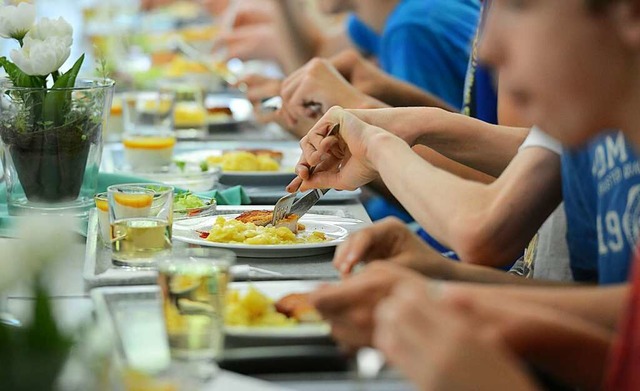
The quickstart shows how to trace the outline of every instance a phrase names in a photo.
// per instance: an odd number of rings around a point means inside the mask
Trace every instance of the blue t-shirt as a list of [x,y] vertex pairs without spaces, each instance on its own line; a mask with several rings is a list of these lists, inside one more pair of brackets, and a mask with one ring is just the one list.
[[380,37],[376,32],[364,23],[353,14],[349,14],[347,21],[347,31],[351,40],[358,49],[361,52],[366,56],[377,56],[379,51]]
[[457,109],[462,108],[462,97],[471,44],[479,18],[480,5],[477,0],[401,0],[389,16],[377,43],[369,31],[360,30],[354,22],[354,18],[350,18],[348,28],[351,38],[358,46],[368,51],[377,49],[376,56],[382,69],[390,75],[420,87],[442,99]]
[[567,242],[570,253],[571,268],[576,281],[588,281],[608,284],[624,282],[628,279],[631,259],[640,227],[640,165],[634,152],[628,144],[621,132],[612,132],[597,137],[584,147],[578,150],[564,150],[562,157],[562,170],[564,203],[567,219]]

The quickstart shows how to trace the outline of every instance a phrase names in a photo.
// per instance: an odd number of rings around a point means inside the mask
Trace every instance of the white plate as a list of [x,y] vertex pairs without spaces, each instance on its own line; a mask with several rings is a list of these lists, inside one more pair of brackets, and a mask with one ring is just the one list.
[[[309,243],[282,245],[256,245],[213,242],[200,238],[198,231],[209,231],[218,216],[198,218],[174,222],[173,229],[173,239],[192,244],[229,249],[233,250],[238,256],[262,258],[294,257],[320,254],[332,251],[334,247],[345,240],[351,230],[366,223],[359,220],[326,215],[306,214],[299,221],[306,226],[305,232],[309,234],[314,231],[323,232],[331,240],[319,243]],[[222,215],[228,219],[236,218],[238,214]]]
[[[226,185],[261,186],[286,186],[289,182],[295,178],[295,174],[294,169],[302,152],[298,146],[294,148],[283,148],[273,149],[283,153],[283,157],[278,171],[222,171],[219,182]],[[219,156],[226,152],[235,150],[237,149],[205,149],[185,152],[175,156],[173,160],[184,161],[188,163],[199,164],[211,156]]]
[[[320,323],[299,324],[289,327],[259,327],[237,326],[225,326],[227,336],[253,338],[311,338],[328,337],[330,334],[330,326],[326,323]],[[252,286],[271,299],[275,302],[286,295],[292,293],[305,293],[313,290],[322,283],[318,281],[266,281],[264,282],[256,282],[250,283],[242,282],[230,284],[230,289],[237,290],[243,294]]]
[[[164,361],[168,358],[168,350],[160,302],[161,298],[158,286],[119,286],[91,289],[91,295],[100,321],[113,326],[116,334],[122,343],[121,347],[125,356],[134,361],[145,358],[153,358],[153,362],[160,358]],[[315,324],[301,324],[289,327],[225,327],[226,334],[231,337],[246,338],[302,339],[328,337],[330,333],[330,328],[325,322]],[[302,293],[311,291],[324,282],[318,281],[265,281],[261,282],[232,282],[228,288],[246,292],[251,285],[275,301],[290,293]],[[141,356],[156,356],[154,357],[139,357]]]

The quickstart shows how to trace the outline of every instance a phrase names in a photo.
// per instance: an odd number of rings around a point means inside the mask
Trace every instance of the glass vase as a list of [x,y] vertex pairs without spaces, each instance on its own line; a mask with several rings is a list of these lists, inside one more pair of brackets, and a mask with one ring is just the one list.
[[34,213],[39,214],[70,214],[85,217],[93,204],[93,197],[97,189],[99,169],[103,147],[102,132],[109,115],[114,83],[111,79],[78,79],[73,88],[32,88],[14,87],[9,80],[4,79],[0,81],[0,138],[2,142],[2,160],[6,185],[6,199],[10,215]]

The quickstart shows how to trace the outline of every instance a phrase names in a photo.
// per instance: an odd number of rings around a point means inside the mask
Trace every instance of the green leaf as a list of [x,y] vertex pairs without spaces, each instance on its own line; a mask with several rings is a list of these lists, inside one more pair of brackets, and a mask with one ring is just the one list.
[[58,91],[55,90],[56,88],[61,89],[74,87],[77,76],[84,60],[84,53],[68,71],[57,78],[53,85],[53,90],[48,93],[44,101],[43,115],[43,119],[45,122],[50,121],[56,126],[60,126],[64,124],[65,119],[71,107],[71,91],[66,90]]
[[15,65],[4,57],[0,57],[0,67],[3,67],[7,73],[10,79],[15,87],[20,87],[35,88],[39,87],[43,88],[46,87],[46,78],[42,76],[31,76],[26,74]]

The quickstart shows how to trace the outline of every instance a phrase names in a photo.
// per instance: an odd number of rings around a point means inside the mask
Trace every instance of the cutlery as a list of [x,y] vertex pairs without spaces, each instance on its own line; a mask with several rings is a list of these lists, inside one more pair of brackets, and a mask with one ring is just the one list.
[[246,278],[253,277],[259,274],[263,274],[267,275],[280,277],[284,275],[282,273],[260,268],[247,265],[235,265],[231,267],[231,271],[235,279],[236,278]]
[[325,188],[327,189],[315,189],[311,190],[294,202],[289,211],[289,214],[294,214],[300,218],[306,213],[319,201],[321,197],[327,193],[331,189]]
[[[276,111],[282,109],[283,101],[281,96],[272,96],[274,97],[264,98],[261,102],[260,108],[262,112],[269,112]],[[322,105],[321,103],[312,101],[304,102],[303,105],[306,108],[310,109],[314,114],[319,116],[323,114]]]
[[[288,194],[280,198],[275,204],[273,213],[272,222],[274,226],[281,220],[290,214],[294,204],[298,191],[296,191]],[[314,189],[309,192],[299,200],[300,205],[295,209],[301,211],[303,215],[305,213],[330,189]],[[335,134],[339,131],[339,124],[335,124],[325,137]],[[314,166],[309,168],[309,176],[311,176],[316,166]],[[298,218],[302,215],[298,214]]]

